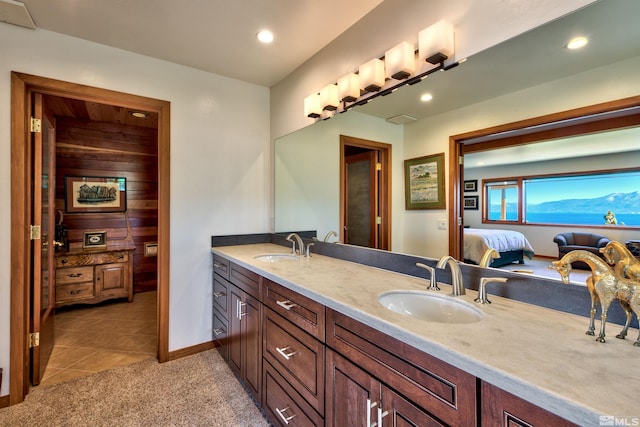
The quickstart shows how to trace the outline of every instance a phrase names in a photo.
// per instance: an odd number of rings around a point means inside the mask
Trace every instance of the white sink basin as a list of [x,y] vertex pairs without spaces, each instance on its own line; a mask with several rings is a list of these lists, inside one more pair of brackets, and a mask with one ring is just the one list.
[[418,319],[432,322],[447,323],[472,323],[480,321],[483,316],[483,312],[479,309],[471,304],[451,297],[430,292],[403,290],[401,291],[391,291],[383,293],[378,296],[379,303],[386,308],[392,311]]
[[270,263],[286,261],[295,261],[299,259],[298,255],[290,254],[285,254],[275,253],[273,254],[264,254],[255,256],[254,259],[265,262],[270,262]]

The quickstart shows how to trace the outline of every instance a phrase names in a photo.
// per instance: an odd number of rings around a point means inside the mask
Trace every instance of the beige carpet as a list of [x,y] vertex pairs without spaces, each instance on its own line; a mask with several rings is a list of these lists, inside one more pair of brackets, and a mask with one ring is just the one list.
[[153,359],[101,372],[85,377],[45,387],[33,388],[23,403],[0,410],[0,426],[204,426],[269,426],[267,421],[231,372],[216,350],[211,350],[162,364]]

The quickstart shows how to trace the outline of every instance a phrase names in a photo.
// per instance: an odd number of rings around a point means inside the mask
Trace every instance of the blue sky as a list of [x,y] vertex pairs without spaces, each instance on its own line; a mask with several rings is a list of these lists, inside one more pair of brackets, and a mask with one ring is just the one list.
[[569,199],[595,198],[614,193],[628,193],[640,191],[640,173],[636,172],[617,176],[615,178],[610,175],[601,177],[593,176],[585,181],[585,177],[580,177],[581,183],[577,183],[575,178],[558,179],[548,180],[536,180],[535,185],[535,194],[529,192],[527,196],[527,202],[534,204],[550,201]]

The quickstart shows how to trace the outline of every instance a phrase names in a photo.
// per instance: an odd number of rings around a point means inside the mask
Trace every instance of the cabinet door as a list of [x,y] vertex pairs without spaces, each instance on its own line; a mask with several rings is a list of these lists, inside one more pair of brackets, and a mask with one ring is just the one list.
[[240,312],[242,331],[242,357],[243,355],[242,377],[246,385],[256,401],[260,402],[261,390],[262,368],[262,351],[261,320],[261,303],[256,299],[245,293],[243,302],[240,307]]
[[241,372],[242,360],[242,328],[240,316],[240,305],[243,301],[243,292],[234,286],[230,286],[229,289],[231,302],[228,323],[228,335],[227,339],[229,360],[228,361],[231,369],[239,373]]
[[96,296],[103,296],[128,295],[128,285],[127,280],[129,272],[128,271],[128,264],[117,263],[115,264],[109,264],[99,265],[95,267],[95,274]]
[[362,370],[334,351],[327,349],[326,354],[327,366],[326,370],[325,425],[338,427],[349,426],[359,427],[363,426],[370,427],[373,422],[377,422],[377,410],[380,398],[380,383],[366,372]]
[[380,427],[408,427],[412,426],[429,427],[439,427],[447,425],[440,422],[418,407],[394,391],[382,385],[382,391],[381,405],[379,419],[377,414],[375,420]]

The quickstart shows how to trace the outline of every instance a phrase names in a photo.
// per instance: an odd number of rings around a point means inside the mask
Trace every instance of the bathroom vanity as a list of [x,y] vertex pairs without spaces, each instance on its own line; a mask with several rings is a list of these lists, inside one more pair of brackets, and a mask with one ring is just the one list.
[[[291,252],[288,247],[266,243],[213,247],[213,334],[222,355],[276,425],[397,425],[402,421],[422,425],[582,425],[599,425],[601,416],[635,416],[637,406],[628,391],[640,389],[640,379],[627,368],[636,365],[640,350],[629,340],[614,339],[619,325],[610,325],[608,342],[602,345],[584,334],[589,319],[490,295],[491,305],[474,304],[475,290],[455,298],[481,311],[481,320],[471,323],[429,322],[393,312],[379,304],[378,295],[391,290],[426,290],[427,280],[316,254],[309,257],[256,259],[260,255]],[[451,287],[442,283],[438,295],[451,294]]]

